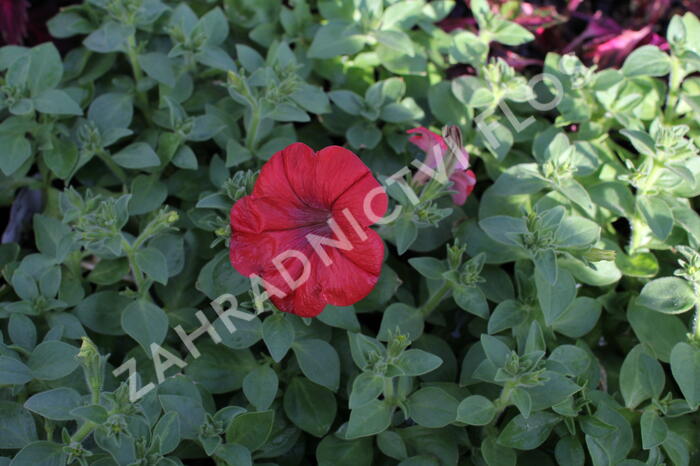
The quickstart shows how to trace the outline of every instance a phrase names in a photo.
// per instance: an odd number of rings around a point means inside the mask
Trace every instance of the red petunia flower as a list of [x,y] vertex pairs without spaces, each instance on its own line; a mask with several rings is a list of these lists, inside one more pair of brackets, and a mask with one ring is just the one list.
[[369,228],[385,214],[388,203],[386,193],[365,164],[352,151],[336,146],[327,147],[316,153],[303,143],[296,143],[275,154],[263,167],[251,195],[242,198],[231,208],[231,224],[230,261],[234,268],[243,275],[260,277],[272,301],[280,310],[311,318],[321,313],[327,303],[340,306],[352,305],[369,294],[378,280],[384,255],[384,245],[378,234]]
[[[432,169],[438,168],[438,161],[441,161],[447,165],[443,158],[448,151],[448,147],[443,137],[424,127],[417,127],[406,132],[413,135],[408,140],[426,153],[425,165]],[[463,205],[469,195],[474,189],[476,182],[476,176],[472,170],[468,170],[469,164],[468,162],[469,158],[468,152],[463,148],[459,147],[460,153],[455,164],[452,165],[452,172],[448,174],[449,180],[453,182],[452,188],[453,192],[452,197],[454,204],[459,205]],[[413,178],[419,183],[426,183],[429,177],[424,171],[419,171]]]
[[29,4],[27,0],[0,0],[0,36],[6,44],[21,44],[23,39],[26,35],[27,30],[28,14]]

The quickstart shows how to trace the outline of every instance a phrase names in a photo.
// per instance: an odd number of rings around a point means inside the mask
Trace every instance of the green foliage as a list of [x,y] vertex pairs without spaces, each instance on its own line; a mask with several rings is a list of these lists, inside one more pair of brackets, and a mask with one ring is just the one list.
[[[620,70],[587,68],[577,57],[548,54],[543,70],[550,75],[537,84],[500,59],[488,59],[492,42],[515,47],[533,39],[531,32],[494,11],[486,0],[471,0],[477,30],[445,32],[435,24],[449,14],[456,2],[413,0],[196,0],[88,0],[65,9],[48,24],[55,38],[73,38],[76,45],[62,57],[54,45],[0,48],[0,203],[9,207],[23,188],[41,191],[44,207],[31,218],[31,235],[0,246],[0,465],[183,465],[210,458],[218,465],[341,465],[698,464],[696,413],[700,404],[700,225],[696,197],[700,192],[700,47],[700,21],[690,13],[675,17],[668,26],[669,53],[649,44],[631,53]],[[318,149],[331,144],[349,145],[384,183],[397,218],[377,228],[389,251],[372,294],[351,307],[328,306],[316,320],[281,313],[256,297],[249,281],[229,266],[228,247],[230,205],[251,192],[261,166],[277,151],[298,140]],[[432,180],[422,185],[400,169],[423,157],[408,142],[408,128],[458,126],[479,183],[464,207],[450,202],[451,187]],[[215,313],[221,295],[234,296],[245,314],[230,317],[235,333]],[[477,74],[447,80],[447,69],[455,65],[472,65]],[[198,334],[193,350],[182,338]]]

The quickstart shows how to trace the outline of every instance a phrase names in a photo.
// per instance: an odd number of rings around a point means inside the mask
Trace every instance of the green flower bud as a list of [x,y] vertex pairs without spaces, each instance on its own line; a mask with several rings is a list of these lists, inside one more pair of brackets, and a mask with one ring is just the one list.
[[82,337],[82,344],[79,352],[76,357],[79,361],[84,373],[87,384],[93,394],[99,394],[103,386],[106,357],[101,355],[96,345],[87,337]]
[[595,248],[592,248],[584,253],[584,257],[588,260],[592,262],[605,261],[614,261],[617,253],[613,250],[607,250]]

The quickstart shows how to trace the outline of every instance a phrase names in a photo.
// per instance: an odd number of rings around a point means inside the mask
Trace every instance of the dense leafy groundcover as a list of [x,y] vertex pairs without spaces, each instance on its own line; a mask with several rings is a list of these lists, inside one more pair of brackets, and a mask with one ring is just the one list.
[[[281,465],[686,465],[699,463],[700,330],[693,316],[700,295],[700,223],[693,198],[700,193],[700,78],[700,21],[690,12],[669,21],[668,52],[650,44],[632,51],[620,69],[596,70],[574,56],[546,55],[543,79],[530,81],[501,60],[489,59],[492,45],[519,46],[533,40],[533,34],[481,0],[472,0],[473,28],[445,31],[436,26],[454,7],[454,2],[413,0],[237,0],[180,2],[159,0],[88,0],[65,9],[48,24],[51,34],[77,44],[62,57],[52,43],[0,48],[0,202],[13,210],[0,250],[3,283],[0,293],[0,465],[170,465],[174,464]],[[353,150],[387,188],[390,212],[401,206],[399,216],[374,228],[385,244],[378,283],[368,296],[348,307],[328,306],[314,319],[275,310],[229,262],[230,208],[252,191],[263,163],[295,141],[317,150],[335,144]],[[469,155],[473,173],[452,163],[448,185],[418,174],[411,161],[432,156]],[[233,315],[234,332],[217,315],[234,295],[245,314]],[[298,173],[305,184],[342,183],[347,172],[330,172],[321,179]],[[455,64],[476,72],[446,79]],[[200,329],[193,348],[182,340]]]

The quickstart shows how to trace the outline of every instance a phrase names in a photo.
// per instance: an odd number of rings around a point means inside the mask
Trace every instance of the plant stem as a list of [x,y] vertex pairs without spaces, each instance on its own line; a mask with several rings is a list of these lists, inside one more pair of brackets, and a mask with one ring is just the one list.
[[692,329],[692,333],[691,337],[693,341],[700,344],[700,304],[696,304],[695,314],[693,320]]
[[120,181],[123,185],[127,183],[127,176],[123,169],[113,161],[106,151],[102,151],[98,152],[98,156],[108,167]]
[[138,292],[142,295],[144,294],[144,277],[143,273],[138,265],[137,265],[134,254],[136,248],[129,244],[126,240],[122,240],[122,248],[125,250],[127,257],[134,279]]
[[97,387],[91,386],[91,401],[93,405],[99,405],[100,403],[100,388],[102,387]]
[[500,395],[494,402],[495,410],[496,410],[493,418],[486,428],[487,431],[493,430],[495,425],[498,421],[498,419],[501,414],[510,404],[510,400],[511,394],[515,386],[513,382],[506,382],[502,390]]
[[392,377],[385,377],[384,380],[384,386],[383,391],[385,400],[387,400],[392,403],[393,403],[394,393],[394,378]]
[[637,211],[631,219],[631,233],[629,249],[629,255],[632,255],[638,252],[644,245],[649,232],[649,229],[645,222]]
[[147,121],[150,123],[148,100],[146,94],[139,90],[139,84],[143,79],[143,72],[138,61],[138,55],[136,43],[135,34],[131,34],[128,38],[127,43],[127,53],[135,82],[135,90],[137,103]]
[[252,111],[251,124],[246,137],[246,147],[252,154],[254,150],[254,146],[257,138],[257,134],[259,127],[261,119],[260,111],[259,107],[256,105],[251,107]]
[[678,103],[680,86],[685,77],[685,73],[680,62],[675,56],[671,55],[671,67],[669,79],[669,88],[666,101],[665,115],[668,120],[675,116],[675,109]]
[[71,437],[71,442],[80,442],[86,438],[93,431],[97,425],[90,421],[86,421]]
[[49,442],[53,440],[53,434],[55,426],[54,426],[52,421],[46,419],[44,423],[44,427],[46,434],[46,438]]
[[[649,233],[649,228],[641,213],[637,210],[631,219],[631,234],[629,250],[629,254],[631,255],[635,253],[644,246],[645,240]],[[659,169],[661,167],[653,160],[651,160],[652,166],[647,177],[642,185],[638,187],[637,197],[644,196],[650,191],[654,189],[654,186],[661,173]]]
[[429,315],[438,305],[449,291],[451,286],[445,281],[443,284],[429,299],[420,309],[423,316]]

